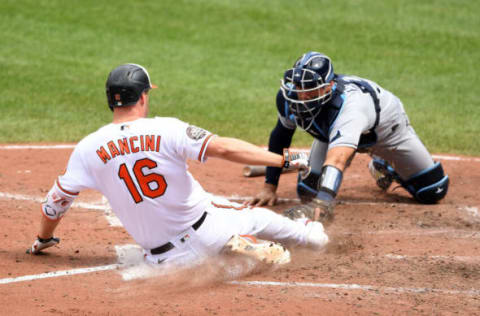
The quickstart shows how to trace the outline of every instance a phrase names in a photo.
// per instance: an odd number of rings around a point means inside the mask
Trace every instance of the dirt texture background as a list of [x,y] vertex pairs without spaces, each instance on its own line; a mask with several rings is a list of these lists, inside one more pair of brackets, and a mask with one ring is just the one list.
[[[122,276],[122,267],[108,270],[41,278],[28,278],[49,273],[112,265],[118,262],[115,246],[135,243],[121,227],[111,227],[103,211],[84,205],[101,205],[102,197],[97,192],[89,191],[82,193],[56,231],[62,242],[43,256],[32,256],[25,253],[37,233],[41,201],[65,166],[72,149],[10,149],[3,146],[0,150],[0,205],[2,212],[0,222],[3,241],[0,247],[0,302],[2,315],[328,315],[480,315],[480,217],[479,213],[480,159],[472,157],[448,157],[441,160],[452,182],[446,199],[435,205],[420,205],[415,203],[402,188],[391,188],[386,194],[376,187],[367,170],[368,156],[358,155],[345,173],[338,199],[335,221],[326,229],[332,241],[323,253],[291,248],[292,263],[275,268],[258,265],[236,258],[222,258],[190,270],[126,281]],[[242,176],[242,165],[211,159],[206,164],[190,163],[190,170],[208,192],[240,200],[255,195],[263,185],[263,178],[246,178]],[[278,194],[284,200],[272,209],[279,212],[296,203],[296,174],[284,174],[281,179]]]

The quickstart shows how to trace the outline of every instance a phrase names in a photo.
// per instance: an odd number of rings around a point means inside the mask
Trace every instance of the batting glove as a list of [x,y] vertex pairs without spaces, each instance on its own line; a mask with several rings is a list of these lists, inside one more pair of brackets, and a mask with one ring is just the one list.
[[35,255],[40,253],[41,251],[42,250],[53,246],[58,244],[60,241],[60,239],[55,237],[51,237],[46,239],[43,239],[37,236],[37,238],[34,242],[30,249],[27,249],[27,253],[35,254]]
[[289,209],[284,212],[284,216],[294,220],[302,218],[306,218],[313,221],[318,221],[324,224],[329,224],[333,221],[334,217],[334,211],[335,201],[326,201],[316,198],[307,203],[295,206]]
[[299,170],[305,172],[309,170],[308,159],[308,155],[306,152],[296,151],[291,151],[288,149],[284,149],[283,154],[283,168],[288,171],[291,170]]

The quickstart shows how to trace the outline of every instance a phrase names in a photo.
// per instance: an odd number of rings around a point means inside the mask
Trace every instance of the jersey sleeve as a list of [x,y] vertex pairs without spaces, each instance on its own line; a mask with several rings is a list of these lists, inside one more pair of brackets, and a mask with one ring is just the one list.
[[185,159],[197,160],[204,163],[207,159],[205,156],[205,152],[209,143],[214,135],[208,131],[202,128],[183,122],[179,121],[179,131],[177,145],[177,152]]
[[59,176],[56,182],[56,186],[64,193],[70,196],[76,196],[81,191],[85,189],[96,189],[96,187],[91,176],[87,166],[84,161],[84,158],[82,154],[85,143],[80,142],[75,148],[70,157],[64,174]]
[[358,92],[347,96],[347,99],[342,110],[336,120],[333,124],[329,133],[329,149],[335,147],[339,147],[343,146],[348,147],[357,148],[361,135],[369,131],[369,129],[374,123],[376,115],[371,99],[368,95]]

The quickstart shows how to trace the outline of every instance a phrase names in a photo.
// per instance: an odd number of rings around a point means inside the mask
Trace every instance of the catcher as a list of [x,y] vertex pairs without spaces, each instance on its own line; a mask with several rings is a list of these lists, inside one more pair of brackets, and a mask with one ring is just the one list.
[[[298,174],[297,193],[303,204],[288,210],[284,213],[291,218],[304,217],[325,222],[332,221],[336,196],[341,186],[343,174],[356,152],[370,154],[372,158],[368,167],[377,184],[384,191],[394,182],[398,183],[409,192],[414,199],[421,203],[434,203],[444,198],[448,191],[449,177],[445,174],[440,162],[435,162],[411,126],[400,99],[374,82],[360,77],[336,74],[329,56],[316,52],[308,52],[300,57],[284,74],[276,100],[278,115],[278,121],[270,136],[269,151],[280,154],[284,148],[290,147],[293,136],[297,127],[307,132],[314,138],[309,157],[310,173]],[[276,167],[267,167],[264,187],[256,197],[249,201],[250,206],[273,205],[277,200],[276,191],[281,173],[281,169]]]

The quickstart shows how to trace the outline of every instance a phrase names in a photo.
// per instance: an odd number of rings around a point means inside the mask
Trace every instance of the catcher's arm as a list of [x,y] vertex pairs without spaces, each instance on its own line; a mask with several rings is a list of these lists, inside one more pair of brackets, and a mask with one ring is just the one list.
[[335,199],[343,179],[343,172],[347,166],[349,161],[355,152],[355,148],[345,147],[334,147],[328,151],[326,160],[323,167],[318,186],[318,191],[315,197],[309,202],[305,204],[295,206],[284,212],[284,215],[290,218],[295,219],[301,217],[305,217],[315,221],[320,221],[324,223],[328,223],[332,221],[334,217],[334,208],[336,203]]

